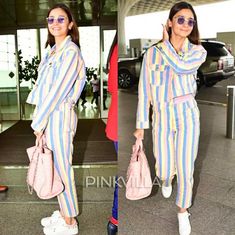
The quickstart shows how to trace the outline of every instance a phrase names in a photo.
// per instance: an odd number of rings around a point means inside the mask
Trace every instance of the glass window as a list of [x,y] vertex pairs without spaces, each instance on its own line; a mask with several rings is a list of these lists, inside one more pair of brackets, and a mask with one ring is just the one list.
[[98,68],[99,66],[100,61],[99,57],[100,51],[100,32],[99,27],[95,26],[91,27],[79,27],[80,38],[80,42],[82,54],[85,62],[86,67],[93,67]]
[[47,28],[44,28],[40,29],[40,42],[41,52],[41,56],[43,59],[45,55],[47,50],[45,47],[45,44],[47,40],[47,32],[48,32]]
[[[36,46],[37,40],[37,34],[36,29],[29,29],[25,30],[17,30],[18,42],[18,50],[21,51],[22,61],[21,65],[24,69],[25,65],[25,63],[26,61],[31,62],[33,57],[35,57],[37,54],[37,44]],[[32,85],[32,81],[27,81],[23,78],[20,78],[20,86],[23,87],[29,87],[29,89]]]
[[104,53],[104,61],[105,65],[106,65],[109,53],[110,48],[114,39],[115,33],[116,35],[116,30],[105,30],[104,33],[104,43],[105,47],[104,50],[105,48]]
[[37,42],[36,35],[36,29],[29,29],[27,30],[17,30],[18,42],[18,50],[20,50],[22,51],[23,61],[29,60],[35,56],[37,55],[37,53],[36,48],[37,50],[36,43]]
[[71,2],[69,5],[70,9],[74,9],[73,13],[72,11],[74,17],[80,22],[85,22],[89,20],[92,20],[92,5],[93,5],[95,1],[85,0],[81,0],[77,2]]
[[[15,54],[14,43],[14,35],[1,35],[0,38],[0,69],[2,74],[3,73],[5,74],[4,76],[1,74],[2,75],[1,78],[2,81],[6,79],[7,79],[8,81],[9,77],[7,74],[10,70],[15,70],[15,57],[14,52]],[[9,80],[7,83],[6,81],[6,87],[7,85],[12,83]],[[10,84],[9,86],[11,86]]]
[[[0,115],[2,116],[2,120],[16,120],[18,117],[17,94],[16,83],[17,85],[16,78],[15,56],[14,53],[15,51],[11,49],[13,48],[14,50],[15,36],[13,35],[1,35],[0,38],[0,43],[1,47],[0,54],[0,105]],[[13,76],[9,76],[10,73]]]
[[202,42],[203,47],[207,50],[208,56],[227,56],[228,54],[228,52],[224,45],[218,43]]
[[106,16],[110,16],[118,14],[117,13],[117,0],[103,0],[102,3],[102,15]]

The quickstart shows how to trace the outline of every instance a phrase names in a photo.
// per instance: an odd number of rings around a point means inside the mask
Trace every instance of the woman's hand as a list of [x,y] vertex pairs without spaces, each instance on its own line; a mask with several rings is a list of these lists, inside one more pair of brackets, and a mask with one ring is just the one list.
[[132,134],[137,138],[135,139],[139,139],[143,140],[144,138],[144,129],[136,129],[136,131]]
[[42,137],[43,133],[44,132],[37,132],[35,131],[34,133],[36,137],[38,140]]
[[162,38],[163,41],[168,40],[169,40],[168,27],[168,21],[166,25],[163,25],[162,23],[163,29],[163,40]]

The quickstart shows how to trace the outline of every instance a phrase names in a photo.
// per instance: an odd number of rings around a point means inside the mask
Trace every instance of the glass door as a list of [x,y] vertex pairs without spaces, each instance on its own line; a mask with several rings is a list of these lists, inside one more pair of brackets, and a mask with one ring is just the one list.
[[15,55],[17,42],[16,35],[12,34],[7,34],[5,35],[0,35],[0,78],[0,118],[1,130],[3,126],[3,123],[7,122],[11,122],[14,120],[20,120],[20,115],[19,92],[19,87],[17,70],[16,53]]
[[101,41],[100,39],[101,44],[100,49],[101,49],[100,58],[100,98],[101,116],[101,118],[107,118],[108,116],[108,107],[109,109],[111,98],[110,100],[110,95],[108,92],[108,86],[107,84],[108,80],[107,65],[107,61],[109,54],[110,49],[116,33],[116,29],[114,29],[109,27],[101,26],[100,35]]
[[31,120],[34,109],[34,106],[26,103],[26,100],[37,78],[37,70],[39,62],[40,62],[39,57],[39,43],[38,38],[41,35],[36,33],[39,32],[35,29],[18,29],[17,32],[17,40],[18,54],[20,59],[18,64],[19,68],[19,74],[20,94],[21,120]]

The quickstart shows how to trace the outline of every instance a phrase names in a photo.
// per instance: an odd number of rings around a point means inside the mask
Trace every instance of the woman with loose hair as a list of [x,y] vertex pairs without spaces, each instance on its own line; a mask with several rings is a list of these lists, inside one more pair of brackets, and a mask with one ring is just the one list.
[[59,174],[64,185],[64,191],[57,196],[59,204],[60,210],[55,211],[52,216],[41,219],[41,223],[44,227],[44,234],[50,235],[54,234],[57,235],[61,234],[72,235],[78,233],[78,226],[76,218],[79,212],[75,181],[74,178],[74,172],[72,166],[73,140],[77,126],[77,116],[75,110],[75,105],[84,87],[86,75],[84,61],[82,57],[80,49],[78,29],[69,8],[63,4],[57,4],[49,10],[47,17],[48,29],[48,39],[45,45],[50,47],[48,52],[45,57],[41,62],[38,69],[38,78],[34,87],[27,99],[27,103],[36,105],[31,126],[38,140],[44,133],[47,145],[53,152],[55,167]]
[[163,26],[163,39],[158,43],[148,49],[144,56],[139,83],[138,104],[136,130],[134,134],[136,138],[144,139],[144,129],[149,128],[149,108],[151,103],[153,109],[152,122],[153,152],[156,159],[156,173],[162,182],[162,195],[166,198],[170,198],[172,191],[172,181],[175,175],[177,176],[177,191],[176,204],[179,208],[178,218],[179,226],[179,233],[182,235],[190,234],[191,230],[188,209],[191,205],[192,197],[193,181],[194,163],[197,155],[200,129],[199,116],[199,110],[195,100],[197,71],[200,66],[206,59],[206,50],[200,45],[197,18],[194,10],[190,4],[186,2],[178,2],[171,8],[168,20],[166,26]]

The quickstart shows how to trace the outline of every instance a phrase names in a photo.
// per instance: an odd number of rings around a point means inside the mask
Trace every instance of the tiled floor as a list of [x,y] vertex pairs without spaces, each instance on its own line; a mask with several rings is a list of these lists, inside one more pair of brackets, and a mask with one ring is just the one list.
[[[42,217],[49,216],[54,210],[58,209],[58,204],[56,199],[46,200],[45,201],[38,199],[34,192],[33,196],[29,194],[25,181],[27,171],[26,167],[0,166],[0,184],[7,184],[9,187],[8,193],[0,193],[0,235],[39,235],[43,234],[40,220]],[[118,168],[114,165],[84,165],[82,166],[75,166],[75,177],[77,188],[80,214],[78,217],[80,228],[79,234],[89,235],[100,234],[106,234],[106,225],[111,213],[114,185],[114,179]]]

